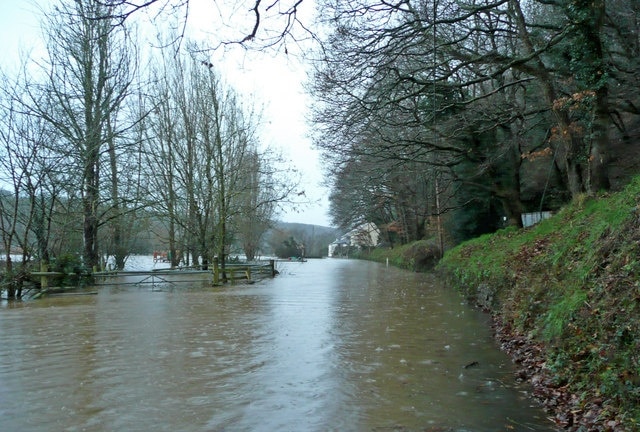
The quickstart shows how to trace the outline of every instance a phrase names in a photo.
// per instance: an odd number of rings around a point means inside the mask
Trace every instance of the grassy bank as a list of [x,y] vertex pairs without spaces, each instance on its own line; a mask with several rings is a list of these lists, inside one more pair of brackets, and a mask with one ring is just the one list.
[[384,263],[388,263],[396,267],[419,272],[433,269],[437,262],[439,255],[439,250],[434,240],[422,240],[405,245],[397,246],[393,248],[378,248],[367,251],[363,251],[356,257],[363,259]]
[[527,377],[547,388],[541,395],[549,408],[557,411],[556,422],[569,430],[640,430],[640,282],[640,178],[636,180],[622,192],[596,198],[584,197],[577,199],[552,218],[528,229],[508,229],[467,242],[448,252],[437,267],[453,285],[474,301],[494,314],[508,338],[522,340],[530,346],[539,347],[540,358],[533,360],[539,370]]

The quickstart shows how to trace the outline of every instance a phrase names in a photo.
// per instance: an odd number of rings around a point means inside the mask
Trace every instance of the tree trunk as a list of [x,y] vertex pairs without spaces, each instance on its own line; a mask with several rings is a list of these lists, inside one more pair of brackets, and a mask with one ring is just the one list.
[[16,294],[15,287],[13,280],[13,265],[9,248],[7,248],[6,259],[6,265],[5,274],[8,280],[7,289],[7,299],[15,299]]
[[97,206],[99,194],[97,185],[98,183],[98,178],[96,162],[87,162],[87,168],[85,171],[85,190],[83,198],[83,209],[84,213],[83,232],[84,249],[83,254],[85,267],[91,269],[98,266],[99,262],[98,243],[98,229]]
[[[596,91],[596,104],[593,123],[593,139],[591,144],[589,161],[590,181],[590,186],[592,191],[610,190],[610,183],[608,169],[609,159],[608,154],[608,150],[610,146],[609,139],[609,122],[610,124],[608,88],[605,83],[601,83],[599,88]],[[598,51],[601,57],[603,49],[599,40]],[[604,75],[604,70],[599,72]],[[602,9],[605,8],[603,2]],[[604,16],[604,10],[601,12]]]
[[111,174],[111,200],[113,219],[111,220],[112,232],[112,243],[116,269],[123,271],[127,255],[127,248],[124,243],[123,222],[122,210],[120,206],[119,189],[118,170],[117,157],[114,139],[111,125],[109,121],[107,127],[109,135],[108,140],[108,150]]
[[[574,197],[586,191],[585,184],[585,180],[583,170],[584,164],[579,160],[584,157],[580,154],[581,150],[579,144],[575,143],[575,139],[571,138],[564,140],[566,153],[565,160],[565,176],[567,180],[567,186],[570,193]],[[569,140],[569,144],[565,142]]]
[[[562,151],[565,157],[564,163],[566,186],[573,197],[584,191],[584,186],[582,169],[579,159],[582,143],[571,131],[571,121],[565,111],[556,104],[557,94],[552,75],[549,70],[537,54],[532,60],[534,67],[527,72],[533,73],[538,77],[546,102],[555,116],[558,124],[560,148],[556,146],[555,152]],[[529,35],[519,0],[510,0],[510,5],[515,14],[516,23],[520,34],[520,38],[525,48],[525,53],[531,55],[536,51]]]

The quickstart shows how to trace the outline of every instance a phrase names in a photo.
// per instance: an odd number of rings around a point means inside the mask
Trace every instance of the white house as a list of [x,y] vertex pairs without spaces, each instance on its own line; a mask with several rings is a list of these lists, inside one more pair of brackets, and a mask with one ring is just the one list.
[[380,236],[380,232],[377,226],[374,223],[368,222],[360,225],[337,239],[328,246],[328,256],[330,257],[334,256],[335,251],[339,248],[354,247],[358,249],[362,249],[366,247],[375,247],[379,242]]

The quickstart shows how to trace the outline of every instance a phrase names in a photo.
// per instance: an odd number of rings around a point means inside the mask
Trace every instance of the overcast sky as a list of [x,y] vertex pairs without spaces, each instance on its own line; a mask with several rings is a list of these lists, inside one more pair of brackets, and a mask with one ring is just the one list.
[[[264,106],[264,144],[281,149],[285,157],[291,160],[291,164],[303,174],[301,189],[313,204],[301,207],[297,212],[291,211],[281,216],[284,221],[329,226],[327,190],[321,187],[322,172],[317,151],[313,149],[307,135],[308,127],[306,120],[309,100],[303,89],[303,83],[306,78],[304,67],[295,55],[280,52],[262,53],[250,53],[238,48],[222,55],[223,63],[221,70],[225,79],[249,100],[253,96],[258,105]],[[2,69],[9,69],[18,64],[20,51],[27,51],[38,44],[40,36],[38,4],[46,5],[54,0],[29,0],[13,1],[1,0],[0,5],[0,40],[3,46]],[[192,8],[189,25],[206,29],[213,20],[207,9]],[[213,0],[191,0],[195,6],[198,1],[204,5],[213,4]]]

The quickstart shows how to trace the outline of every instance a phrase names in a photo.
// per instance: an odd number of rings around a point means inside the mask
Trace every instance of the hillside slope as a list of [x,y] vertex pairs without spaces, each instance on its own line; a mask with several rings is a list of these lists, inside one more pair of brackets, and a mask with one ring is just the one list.
[[579,431],[640,431],[640,180],[636,178],[624,191],[599,197],[581,197],[552,218],[528,229],[508,229],[467,242],[448,252],[436,268],[452,284],[494,315],[498,337],[502,339],[503,345],[523,367],[519,378],[531,380],[537,395],[553,415],[558,425],[567,430]]

